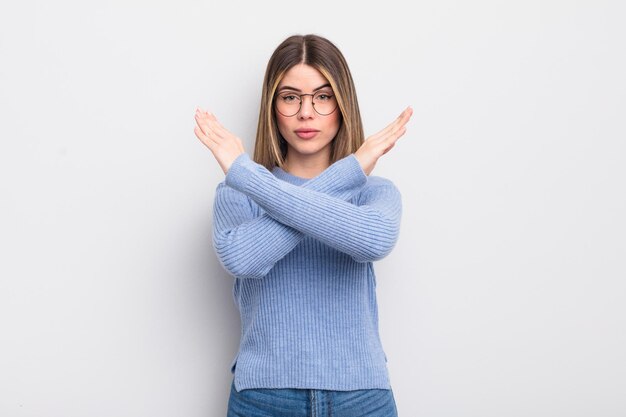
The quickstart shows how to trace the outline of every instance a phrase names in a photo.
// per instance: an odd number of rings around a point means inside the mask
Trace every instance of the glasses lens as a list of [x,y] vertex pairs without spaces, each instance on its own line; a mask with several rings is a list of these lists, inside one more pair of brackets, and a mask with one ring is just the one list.
[[314,95],[313,100],[314,107],[317,112],[321,115],[328,115],[334,111],[337,106],[337,102],[334,95],[329,92],[319,92]]
[[300,109],[300,104],[301,100],[299,96],[294,94],[284,93],[286,94],[279,94],[276,99],[276,107],[277,111],[283,115],[288,117],[296,115]]
[[[302,96],[291,93],[278,94],[275,102],[277,111],[284,116],[289,117],[296,115],[300,111]],[[313,107],[318,114],[323,115],[330,115],[337,107],[337,102],[335,96],[330,92],[317,92],[312,98]]]

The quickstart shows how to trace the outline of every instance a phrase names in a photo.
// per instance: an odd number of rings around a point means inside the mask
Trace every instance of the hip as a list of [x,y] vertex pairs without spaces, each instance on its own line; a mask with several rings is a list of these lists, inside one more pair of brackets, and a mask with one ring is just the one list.
[[244,389],[238,392],[232,382],[230,392],[227,417],[264,417],[281,416],[306,417],[397,417],[397,411],[392,389],[370,389],[347,391],[341,391],[310,389]]

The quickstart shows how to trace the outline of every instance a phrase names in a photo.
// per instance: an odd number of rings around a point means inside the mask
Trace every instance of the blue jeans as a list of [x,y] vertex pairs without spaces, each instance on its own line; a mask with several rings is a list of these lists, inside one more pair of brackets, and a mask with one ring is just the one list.
[[387,417],[397,417],[397,410],[392,390],[372,389],[349,391],[338,391],[307,389],[246,389],[236,392],[233,380],[229,397],[227,417]]

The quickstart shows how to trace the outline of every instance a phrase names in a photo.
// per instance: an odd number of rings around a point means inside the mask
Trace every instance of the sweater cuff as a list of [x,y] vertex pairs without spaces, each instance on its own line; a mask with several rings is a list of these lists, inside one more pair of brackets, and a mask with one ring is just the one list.
[[250,158],[247,153],[243,153],[234,160],[225,177],[225,181],[226,185],[238,190],[242,191],[244,188],[248,178],[252,174],[249,172],[250,166],[256,164]]
[[366,184],[368,176],[366,175],[354,153],[353,153],[344,158],[346,161],[346,174],[351,177],[355,177],[357,183],[362,184]]

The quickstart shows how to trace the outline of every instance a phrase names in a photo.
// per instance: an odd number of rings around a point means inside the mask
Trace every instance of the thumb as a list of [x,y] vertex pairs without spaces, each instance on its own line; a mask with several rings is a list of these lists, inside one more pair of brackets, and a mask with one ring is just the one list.
[[388,147],[388,148],[383,151],[382,155],[384,155],[388,152],[394,147],[396,143],[395,142]]

